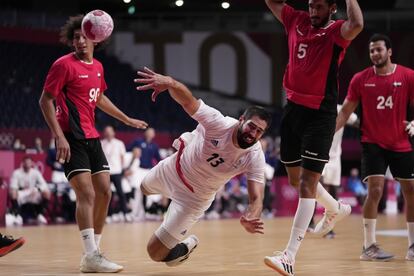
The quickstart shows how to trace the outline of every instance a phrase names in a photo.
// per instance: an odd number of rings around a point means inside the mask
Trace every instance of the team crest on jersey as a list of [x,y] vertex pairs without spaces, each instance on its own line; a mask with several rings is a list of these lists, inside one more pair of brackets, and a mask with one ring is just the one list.
[[97,74],[98,79],[99,78],[101,77],[101,73],[99,71]]
[[393,87],[401,87],[402,86],[402,82],[395,82],[397,81],[393,82]]
[[218,140],[212,139],[211,142],[216,148],[219,142]]

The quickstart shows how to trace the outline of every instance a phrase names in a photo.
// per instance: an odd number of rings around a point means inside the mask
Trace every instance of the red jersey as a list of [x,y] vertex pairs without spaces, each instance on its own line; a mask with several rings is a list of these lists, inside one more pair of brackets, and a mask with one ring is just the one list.
[[98,138],[99,134],[95,127],[95,113],[96,103],[99,95],[105,91],[107,87],[104,77],[104,72],[102,64],[94,58],[92,63],[86,63],[78,59],[73,52],[60,58],[54,62],[49,71],[45,81],[44,90],[56,98],[56,113],[57,119],[61,127],[64,132],[71,132],[77,139]]
[[286,68],[283,83],[289,101],[314,109],[318,109],[332,112],[336,112],[336,108],[338,95],[338,85],[337,76],[339,66],[343,59],[345,54],[345,50],[349,45],[351,41],[342,38],[341,33],[341,27],[344,22],[344,20],[332,21],[326,26],[322,28],[316,28],[311,25],[310,17],[307,12],[295,10],[288,5],[284,5],[281,16],[288,36],[289,56],[289,62]]
[[360,102],[362,108],[361,125],[361,130],[362,134],[361,141],[376,144],[385,149],[398,152],[405,152],[413,150],[410,142],[408,134],[405,130],[404,120],[408,120],[409,112],[409,106],[414,100],[414,71],[401,65],[396,65],[394,72],[387,75],[376,75],[374,67],[370,67],[356,74],[351,81],[346,99],[353,102]]

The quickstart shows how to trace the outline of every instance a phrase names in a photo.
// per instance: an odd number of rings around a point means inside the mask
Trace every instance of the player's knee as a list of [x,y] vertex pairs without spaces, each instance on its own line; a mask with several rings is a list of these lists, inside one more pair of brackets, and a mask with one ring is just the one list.
[[374,187],[370,188],[368,193],[368,197],[367,199],[372,201],[379,202],[382,196],[383,191],[382,187]]
[[144,183],[141,183],[140,187],[140,191],[141,189],[142,194],[147,196],[150,195],[150,194],[146,188],[145,189]]
[[295,177],[294,179],[290,178],[289,181],[290,184],[294,187],[298,189],[300,185],[300,179],[298,178],[296,179]]
[[159,247],[152,242],[150,241],[147,245],[147,252],[149,256],[152,260],[156,262],[160,262],[164,260],[165,258],[165,254],[162,254],[162,252],[160,252]]
[[111,199],[112,193],[110,186],[108,187],[103,187],[97,191],[97,192],[96,196],[107,200],[108,202]]
[[94,191],[84,191],[76,194],[76,197],[79,204],[85,204],[93,206],[94,204],[95,199],[95,195]]

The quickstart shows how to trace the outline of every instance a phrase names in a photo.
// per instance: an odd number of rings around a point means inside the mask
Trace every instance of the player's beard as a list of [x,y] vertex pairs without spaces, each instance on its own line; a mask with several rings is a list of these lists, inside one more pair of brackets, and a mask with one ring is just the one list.
[[320,19],[319,24],[315,23],[316,24],[312,23],[312,19],[311,22],[312,26],[316,28],[320,28],[324,27],[329,21],[330,19],[329,15],[328,17]]
[[374,63],[374,66],[377,68],[381,68],[385,67],[388,63],[388,58],[387,58],[382,62],[378,63]]
[[252,137],[247,133],[243,133],[242,130],[243,125],[240,125],[237,132],[237,141],[240,148],[245,149],[249,148],[250,147],[256,143],[256,141],[253,137],[253,141],[250,143],[245,140],[245,138],[250,137]]

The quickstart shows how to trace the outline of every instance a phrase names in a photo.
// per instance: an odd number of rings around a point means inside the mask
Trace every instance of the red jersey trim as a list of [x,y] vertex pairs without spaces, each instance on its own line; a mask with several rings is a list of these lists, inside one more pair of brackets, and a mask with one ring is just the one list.
[[193,187],[189,184],[184,175],[181,168],[180,162],[181,158],[185,145],[183,140],[181,139],[183,138],[179,138],[180,144],[180,146],[177,154],[176,163],[176,170],[178,175],[180,179],[183,183],[190,191],[194,193],[194,191]]

